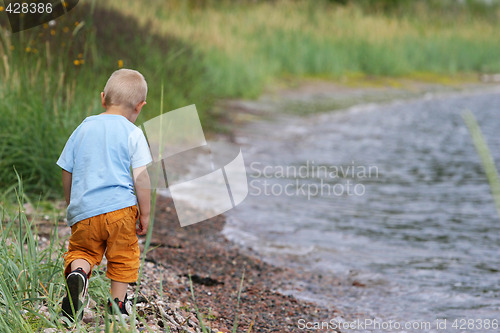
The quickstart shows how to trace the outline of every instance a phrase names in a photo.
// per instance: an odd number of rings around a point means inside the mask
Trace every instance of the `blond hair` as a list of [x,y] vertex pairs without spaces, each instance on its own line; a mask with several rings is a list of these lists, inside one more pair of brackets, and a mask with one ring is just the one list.
[[105,103],[107,107],[114,105],[120,105],[129,108],[134,108],[141,102],[145,101],[147,93],[147,84],[143,75],[136,70],[126,69],[119,69],[112,73],[104,88]]

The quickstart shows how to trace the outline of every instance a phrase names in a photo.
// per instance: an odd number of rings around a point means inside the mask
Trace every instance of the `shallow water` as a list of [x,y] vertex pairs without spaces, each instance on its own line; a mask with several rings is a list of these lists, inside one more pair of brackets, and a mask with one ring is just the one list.
[[[459,95],[429,96],[415,100],[379,105],[368,105],[305,117],[278,117],[272,121],[250,124],[238,133],[247,167],[250,194],[242,204],[230,212],[225,233],[231,240],[255,250],[270,261],[337,276],[348,282],[338,286],[306,286],[297,294],[304,298],[333,304],[347,313],[364,313],[367,318],[392,319],[401,322],[431,322],[431,329],[410,329],[409,332],[461,332],[460,328],[452,327],[454,319],[475,319],[473,332],[484,319],[500,319],[500,223],[483,169],[461,115],[462,110],[471,110],[478,120],[496,163],[500,168],[500,92],[486,91]],[[436,327],[435,319],[447,319],[446,329]],[[364,327],[353,331],[378,331]],[[379,331],[402,331],[385,328]],[[351,282],[363,286],[353,287]]]

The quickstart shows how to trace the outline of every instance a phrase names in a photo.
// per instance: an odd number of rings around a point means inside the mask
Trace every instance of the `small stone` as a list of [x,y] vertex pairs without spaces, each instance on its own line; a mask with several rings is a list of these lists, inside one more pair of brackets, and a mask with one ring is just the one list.
[[90,298],[89,302],[88,307],[89,308],[93,309],[97,307],[97,305],[96,301],[91,298]]
[[53,333],[57,332],[57,329],[55,328],[47,328],[43,330],[43,333]]
[[174,311],[174,317],[175,321],[179,324],[183,324],[185,320],[185,318],[181,315],[179,313],[175,313]]
[[146,299],[147,298],[141,295],[140,294],[137,298],[137,303],[148,303],[148,300]]
[[95,320],[95,314],[90,308],[86,308],[84,309],[83,318],[83,322],[88,323],[89,323]]
[[32,215],[34,212],[35,211],[33,207],[30,203],[25,203],[23,206],[25,214],[28,215]]
[[159,307],[159,311],[161,315],[161,316],[165,317],[168,316],[169,312],[168,314],[163,307]]

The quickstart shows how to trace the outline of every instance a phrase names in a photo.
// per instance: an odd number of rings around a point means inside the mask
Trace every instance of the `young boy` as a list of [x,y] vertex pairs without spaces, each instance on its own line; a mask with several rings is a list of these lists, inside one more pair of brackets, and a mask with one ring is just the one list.
[[[146,102],[147,84],[141,73],[129,69],[121,69],[114,72],[109,79],[101,95],[101,102],[106,111],[98,115],[87,117],[70,136],[57,163],[62,169],[62,177],[67,209],[67,222],[71,229],[68,251],[64,254],[65,264],[65,273],[68,291],[62,303],[63,314],[74,321],[76,315],[82,317],[83,300],[87,296],[88,282],[93,267],[100,264],[104,253],[108,261],[106,276],[111,279],[111,296],[123,315],[128,315],[130,307],[126,294],[128,284],[136,281],[138,277],[139,261],[139,248],[137,235],[145,235],[148,229],[150,216],[150,201],[149,178],[146,167],[152,160],[144,134],[133,124],[136,120]],[[112,302],[108,300],[108,309],[112,314]],[[136,230],[137,218],[139,223]]]

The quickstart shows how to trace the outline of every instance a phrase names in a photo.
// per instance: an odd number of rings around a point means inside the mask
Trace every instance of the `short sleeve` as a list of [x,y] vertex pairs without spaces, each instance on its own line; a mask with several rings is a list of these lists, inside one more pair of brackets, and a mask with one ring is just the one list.
[[139,167],[144,166],[152,162],[150,151],[145,137],[142,131],[138,128],[134,129],[129,136],[128,144],[129,142],[129,149],[131,160],[131,164],[132,170]]
[[74,160],[74,153],[73,155],[74,147],[74,133],[73,133],[68,140],[56,164],[62,168],[63,169],[71,173],[73,172]]

